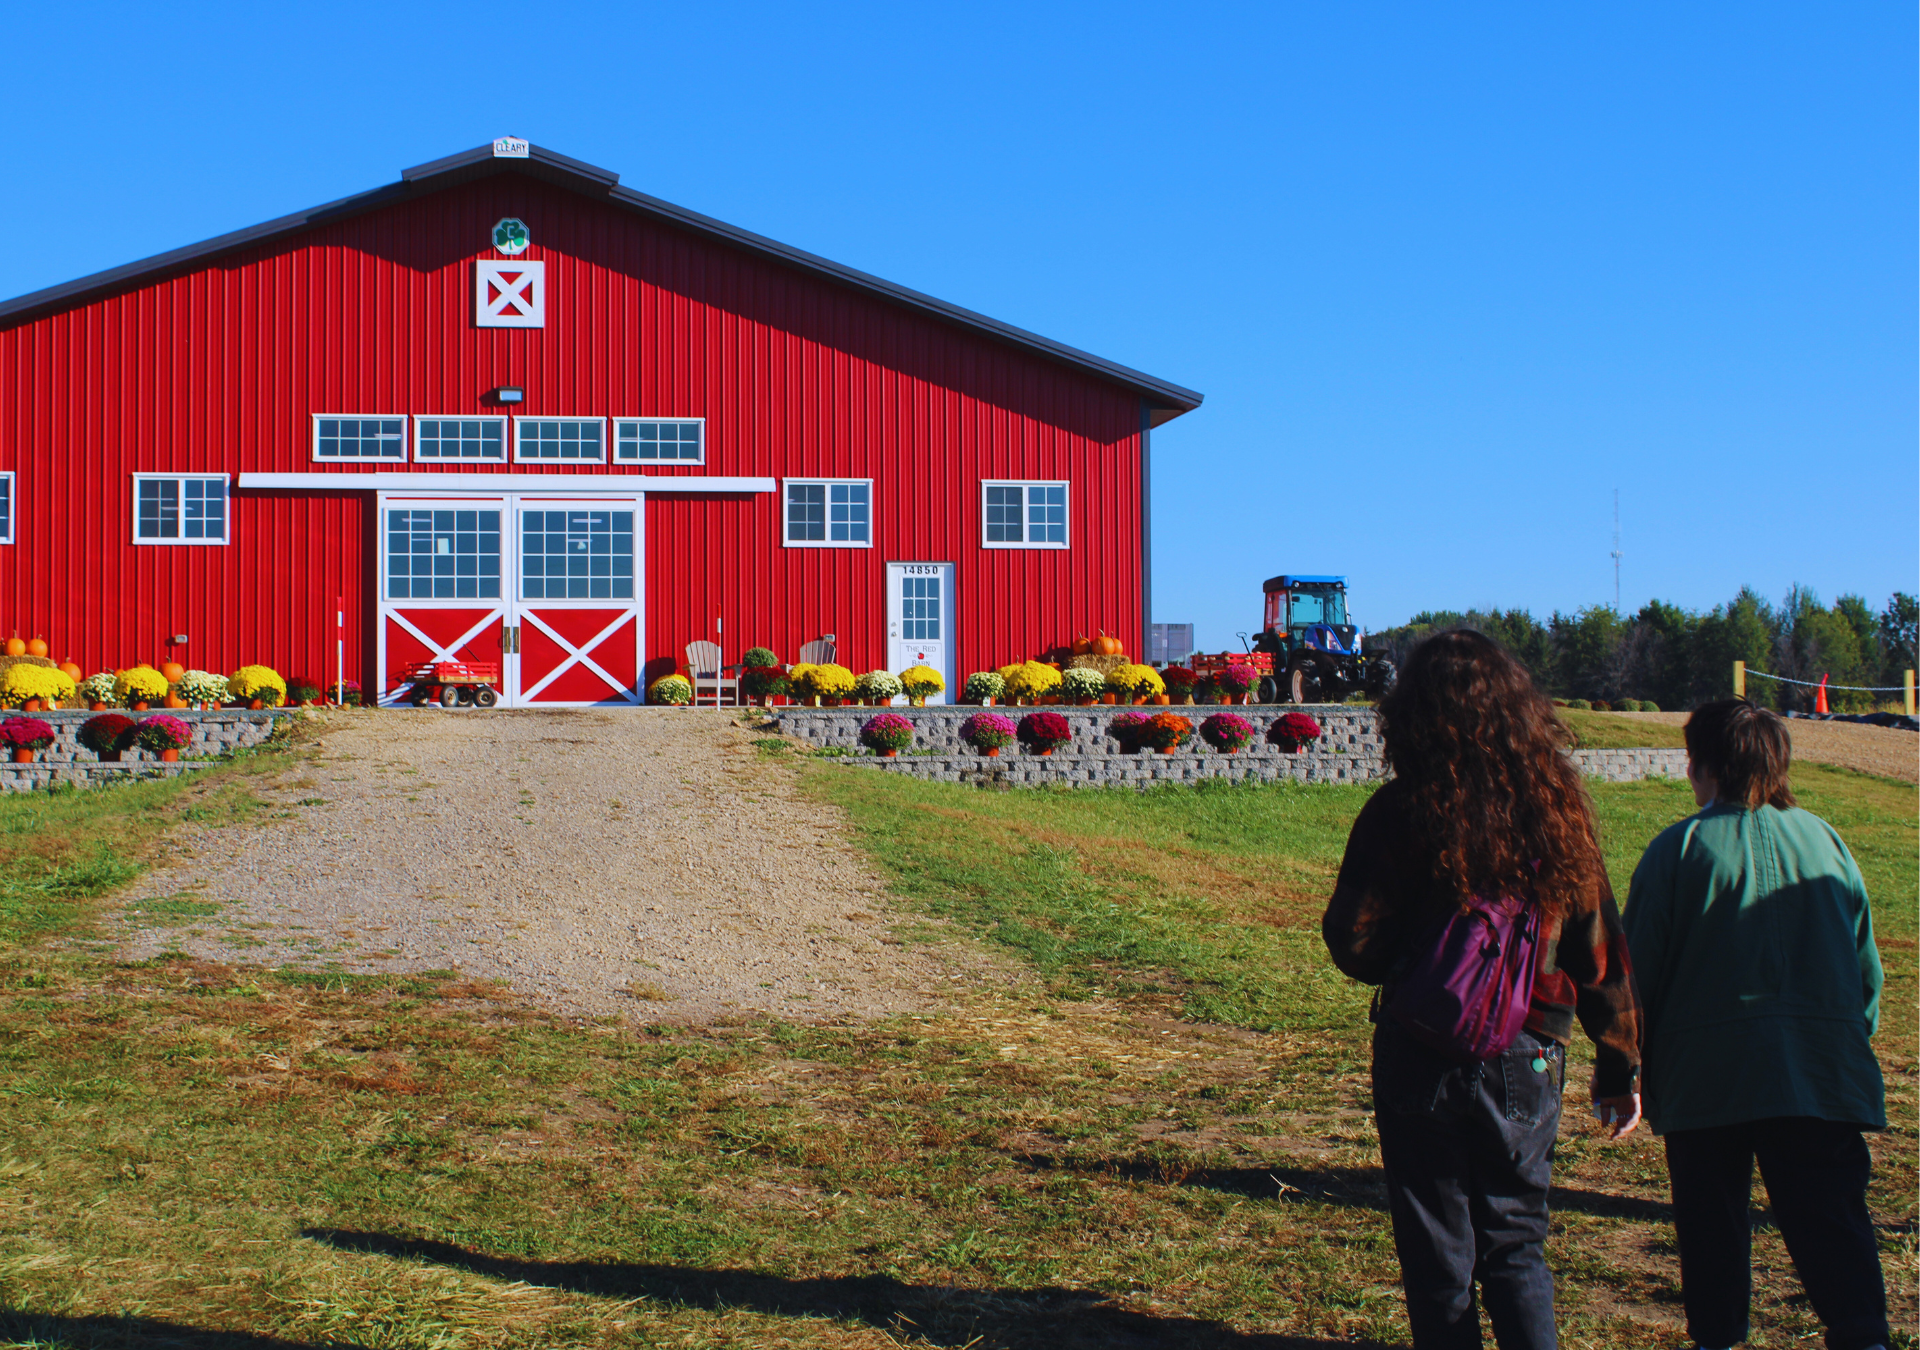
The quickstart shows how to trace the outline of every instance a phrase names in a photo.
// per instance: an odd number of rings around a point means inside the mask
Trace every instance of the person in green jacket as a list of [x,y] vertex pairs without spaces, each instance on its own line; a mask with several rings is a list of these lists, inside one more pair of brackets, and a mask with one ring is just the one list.
[[1796,806],[1788,784],[1790,742],[1783,719],[1741,698],[1702,705],[1684,727],[1697,812],[1654,838],[1634,872],[1623,922],[1646,1018],[1643,1111],[1667,1152],[1689,1333],[1699,1346],[1719,1350],[1745,1339],[1749,1329],[1751,1180],[1756,1158],[1782,1235],[1832,1350],[1871,1350],[1889,1341],[1884,1282],[1865,1196],[1872,1163],[1861,1131],[1886,1129],[1883,1079],[1869,1040],[1877,1025],[1882,976],[1864,881],[1844,842],[1828,823]]

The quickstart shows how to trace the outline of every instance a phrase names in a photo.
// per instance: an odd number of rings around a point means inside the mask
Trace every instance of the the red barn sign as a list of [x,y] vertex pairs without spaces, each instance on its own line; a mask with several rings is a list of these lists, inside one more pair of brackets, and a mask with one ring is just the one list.
[[727,662],[760,644],[793,661],[802,643],[831,634],[844,666],[899,669],[922,657],[954,681],[1104,628],[1140,653],[1147,619],[1147,481],[1149,428],[1199,405],[1196,393],[619,187],[616,175],[516,141],[410,169],[392,186],[0,305],[0,621],[93,671],[167,659],[218,672],[255,662],[331,684],[336,662],[335,597],[345,602],[345,674],[392,697],[404,668],[439,659],[495,662],[511,706],[629,705],[696,640],[720,641]]

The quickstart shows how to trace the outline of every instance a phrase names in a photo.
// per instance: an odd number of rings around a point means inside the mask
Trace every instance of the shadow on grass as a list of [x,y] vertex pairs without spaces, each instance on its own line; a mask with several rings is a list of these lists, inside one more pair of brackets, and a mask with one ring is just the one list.
[[137,1316],[67,1316],[22,1312],[0,1306],[0,1342],[72,1350],[295,1350],[365,1350],[359,1342],[330,1340],[323,1344],[189,1326]]
[[[1380,1167],[1327,1168],[1267,1167],[1186,1169],[1176,1161],[1140,1157],[1104,1160],[1070,1159],[1041,1154],[1017,1154],[1012,1160],[1031,1169],[1213,1190],[1255,1199],[1316,1202],[1386,1212],[1387,1198],[1384,1172]],[[1555,1185],[1548,1202],[1552,1211],[1648,1222],[1671,1223],[1673,1212],[1669,1203]]]
[[1207,1320],[1136,1313],[1112,1305],[1101,1292],[1053,1287],[1009,1290],[910,1285],[881,1275],[789,1279],[745,1269],[704,1269],[665,1265],[594,1262],[547,1262],[488,1256],[449,1243],[338,1229],[307,1229],[302,1235],[340,1250],[430,1262],[505,1281],[599,1296],[652,1299],[662,1303],[715,1310],[744,1308],[771,1315],[824,1317],[855,1321],[937,1345],[986,1350],[1248,1350],[1319,1350],[1336,1346],[1390,1350],[1381,1343],[1245,1334]]

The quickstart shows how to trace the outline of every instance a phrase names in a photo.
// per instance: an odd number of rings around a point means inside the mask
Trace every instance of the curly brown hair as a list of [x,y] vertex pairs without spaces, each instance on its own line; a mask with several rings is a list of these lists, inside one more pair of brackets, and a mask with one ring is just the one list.
[[1412,649],[1396,684],[1378,706],[1386,757],[1406,797],[1410,816],[1429,847],[1436,882],[1462,903],[1470,896],[1532,892],[1548,913],[1564,914],[1577,896],[1590,891],[1604,874],[1589,800],[1578,771],[1564,751],[1572,738],[1524,666],[1487,636],[1469,629],[1451,629],[1431,636]]

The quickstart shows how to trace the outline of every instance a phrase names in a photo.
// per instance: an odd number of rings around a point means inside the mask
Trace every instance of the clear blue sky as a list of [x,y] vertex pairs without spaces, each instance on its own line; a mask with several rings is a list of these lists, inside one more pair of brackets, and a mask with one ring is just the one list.
[[1624,606],[1655,596],[1702,608],[1749,584],[1776,598],[1797,580],[1822,593],[1915,591],[1920,534],[1916,409],[1916,23],[1913,5],[1369,6],[652,6],[549,3],[535,6],[42,6],[10,18],[11,244],[0,256],[0,293],[18,294],[396,179],[399,169],[512,133],[619,172],[626,184],[1201,390],[1206,405],[1155,434],[1155,617],[1198,622],[1202,644],[1218,648],[1257,619],[1260,580],[1279,571],[1346,572],[1358,619],[1380,628],[1425,608],[1502,604],[1544,612],[1612,601],[1611,494],[1621,490]]

